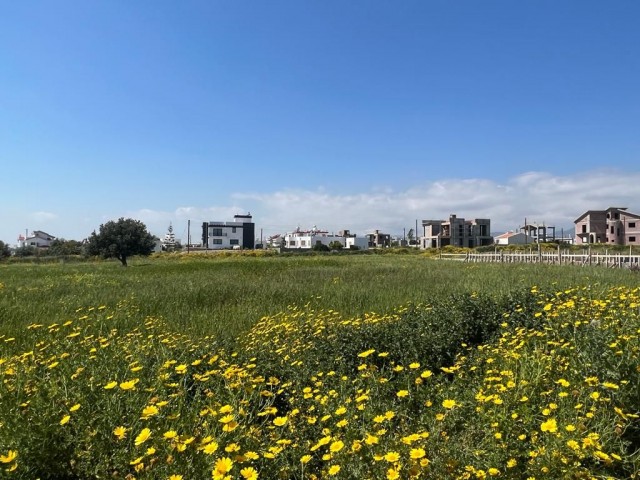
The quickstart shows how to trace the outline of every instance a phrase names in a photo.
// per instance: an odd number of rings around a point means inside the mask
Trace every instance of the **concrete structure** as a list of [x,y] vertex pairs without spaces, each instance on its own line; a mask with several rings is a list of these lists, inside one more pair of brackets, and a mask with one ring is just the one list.
[[45,232],[36,230],[29,235],[27,231],[25,236],[19,234],[18,241],[18,247],[32,246],[38,248],[49,248],[50,244],[57,238]]
[[540,243],[555,242],[556,238],[555,232],[556,228],[555,226],[549,226],[544,224],[539,224],[535,223],[527,224],[525,218],[525,225],[519,228],[520,230],[533,239],[533,243]]
[[640,245],[640,215],[628,212],[626,207],[611,207],[606,210],[590,210],[584,213],[574,221],[575,227],[575,245],[585,244],[604,243],[612,245]]
[[497,245],[517,245],[530,244],[535,243],[533,238],[521,232],[516,232],[510,231],[494,237],[494,243]]
[[215,250],[222,249],[253,249],[255,245],[255,225],[252,221],[252,216],[248,214],[246,215],[234,215],[234,222],[224,222],[218,221],[204,222],[202,225],[202,248]]
[[391,246],[391,235],[383,233],[378,230],[374,230],[374,232],[366,234],[367,243],[369,248],[383,248]]
[[282,237],[272,237],[272,243],[278,242],[285,249],[307,250],[312,249],[315,245],[319,243],[328,247],[333,242],[340,242],[344,248],[349,248],[368,249],[367,239],[363,237],[358,237],[354,234],[351,234],[348,230],[340,231],[337,235],[328,233],[328,231],[319,230],[315,226],[310,230],[301,230],[298,228],[294,231],[286,234]]
[[480,219],[466,220],[453,214],[446,220],[422,220],[423,231],[423,235],[421,239],[421,248],[425,249],[430,248],[441,248],[449,245],[457,247],[464,247],[471,248],[479,246],[490,245],[493,243],[493,238],[490,233],[490,219]]

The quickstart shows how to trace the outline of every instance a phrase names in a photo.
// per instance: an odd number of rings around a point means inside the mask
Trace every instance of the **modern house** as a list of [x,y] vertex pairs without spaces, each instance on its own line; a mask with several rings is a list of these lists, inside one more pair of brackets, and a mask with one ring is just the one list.
[[255,246],[255,225],[252,221],[252,216],[248,214],[246,215],[235,215],[232,222],[213,221],[209,222],[203,222],[202,227],[202,248],[215,250],[222,249],[253,249]]
[[574,221],[575,227],[575,244],[579,245],[584,244],[604,243],[612,245],[640,245],[640,215],[628,212],[626,207],[611,207],[606,210],[589,210],[583,214]]
[[510,231],[494,237],[494,243],[497,245],[520,245],[531,244],[536,243],[536,240],[532,237],[521,232],[516,232]]
[[23,247],[30,246],[38,248],[50,248],[51,243],[57,238],[45,232],[36,230],[29,235],[27,231],[27,236],[19,235],[18,240],[18,247]]
[[368,249],[367,239],[363,237],[358,237],[347,230],[340,231],[337,235],[331,234],[327,231],[321,230],[314,226],[311,230],[302,230],[298,227],[295,231],[287,233],[280,239],[279,243],[283,248],[290,249],[299,249],[297,250],[311,249],[319,243],[328,247],[333,242],[340,242],[344,248],[349,248]]
[[391,246],[391,235],[383,233],[378,230],[375,230],[371,233],[366,234],[367,243],[369,248],[383,248]]
[[490,219],[480,219],[466,220],[453,214],[446,220],[422,220],[423,231],[423,235],[421,239],[421,248],[425,249],[430,248],[439,248],[450,245],[452,246],[472,248],[479,246],[490,245],[494,242],[490,232]]

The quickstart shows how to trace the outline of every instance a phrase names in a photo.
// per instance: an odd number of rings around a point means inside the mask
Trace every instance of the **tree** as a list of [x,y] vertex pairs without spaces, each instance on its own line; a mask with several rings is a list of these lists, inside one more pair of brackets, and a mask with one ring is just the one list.
[[155,237],[148,232],[146,226],[138,220],[121,218],[117,221],[110,221],[100,226],[99,233],[93,232],[88,240],[87,251],[88,255],[99,255],[105,258],[116,258],[121,261],[123,266],[127,266],[127,258],[136,255],[146,256],[153,252],[155,245]]
[[15,250],[14,255],[17,257],[24,257],[33,256],[37,255],[37,251],[36,247],[28,245],[26,246],[20,247]]
[[335,240],[329,243],[329,248],[332,250],[340,250],[344,247],[343,246],[342,242]]
[[82,253],[82,246],[80,242],[73,240],[55,239],[51,244],[47,251],[47,256],[79,255]]
[[1,260],[10,256],[11,254],[10,247],[2,241],[0,241],[0,260]]

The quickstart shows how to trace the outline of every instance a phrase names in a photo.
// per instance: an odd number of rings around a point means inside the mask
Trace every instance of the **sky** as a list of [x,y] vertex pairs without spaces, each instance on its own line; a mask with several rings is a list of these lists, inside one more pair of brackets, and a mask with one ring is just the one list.
[[467,218],[490,218],[493,232],[516,230],[527,221],[569,230],[585,210],[623,207],[640,214],[640,2],[577,0],[458,0],[336,0],[204,1],[126,0],[2,2],[0,18],[0,240],[14,245],[18,235],[38,229],[60,238],[82,240],[107,221],[125,217],[143,221],[151,233],[163,237],[170,223],[184,243],[190,220],[192,237],[199,237],[202,221],[233,221],[233,215],[250,213],[263,238],[299,228],[401,234],[425,219],[443,219],[452,214]]

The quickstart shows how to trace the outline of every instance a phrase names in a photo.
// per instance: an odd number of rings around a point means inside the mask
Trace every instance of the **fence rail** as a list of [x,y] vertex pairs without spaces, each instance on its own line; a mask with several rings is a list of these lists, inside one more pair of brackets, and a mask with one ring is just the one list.
[[559,250],[554,252],[543,251],[519,252],[508,252],[500,251],[484,253],[469,252],[465,253],[441,253],[439,258],[460,261],[471,263],[539,263],[565,265],[593,266],[603,266],[613,268],[625,268],[640,269],[640,255],[636,255],[621,253],[610,254],[592,253],[571,253]]

